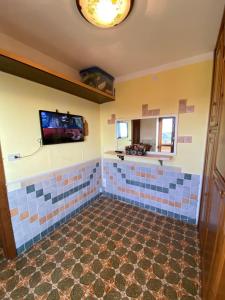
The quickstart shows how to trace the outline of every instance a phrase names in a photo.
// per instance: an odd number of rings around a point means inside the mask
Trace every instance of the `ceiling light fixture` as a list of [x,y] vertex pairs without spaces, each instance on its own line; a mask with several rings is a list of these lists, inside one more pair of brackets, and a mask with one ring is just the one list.
[[133,4],[134,0],[76,0],[77,6],[79,11],[84,18],[89,22],[94,25],[98,27],[105,28],[109,28],[119,24],[125,20],[131,11]]

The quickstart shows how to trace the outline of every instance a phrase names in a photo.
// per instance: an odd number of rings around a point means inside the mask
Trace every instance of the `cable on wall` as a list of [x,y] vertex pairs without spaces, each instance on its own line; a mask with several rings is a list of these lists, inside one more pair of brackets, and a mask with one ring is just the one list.
[[20,154],[19,156],[17,155],[16,154],[14,158],[17,159],[21,159],[25,158],[30,157],[38,153],[42,148],[43,147],[42,140],[40,137],[37,141],[39,142],[39,146],[37,150],[36,150],[30,154],[21,156]]

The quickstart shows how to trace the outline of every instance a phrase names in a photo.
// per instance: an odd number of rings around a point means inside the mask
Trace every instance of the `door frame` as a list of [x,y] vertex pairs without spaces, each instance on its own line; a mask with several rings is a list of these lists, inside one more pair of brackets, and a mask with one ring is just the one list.
[[2,153],[1,148],[1,143],[0,146],[0,220],[1,236],[4,254],[7,259],[12,259],[16,257],[17,255],[16,248],[13,231],[11,220],[11,216],[9,207],[7,191],[5,176],[3,161]]

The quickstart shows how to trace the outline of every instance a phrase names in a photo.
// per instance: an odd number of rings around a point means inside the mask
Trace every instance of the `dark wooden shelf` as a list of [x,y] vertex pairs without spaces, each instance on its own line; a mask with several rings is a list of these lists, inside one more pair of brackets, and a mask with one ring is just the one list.
[[116,100],[114,97],[103,92],[89,86],[81,82],[73,80],[62,74],[55,72],[24,58],[8,52],[4,50],[0,50],[0,71],[1,71],[27,79],[44,85],[50,87],[66,92],[91,101],[100,104]]

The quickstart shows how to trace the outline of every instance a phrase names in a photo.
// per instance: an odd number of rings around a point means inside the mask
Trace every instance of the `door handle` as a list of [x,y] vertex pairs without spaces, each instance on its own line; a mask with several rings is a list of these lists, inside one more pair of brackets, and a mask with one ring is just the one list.
[[225,191],[220,191],[220,193],[219,193],[221,198],[225,198]]

